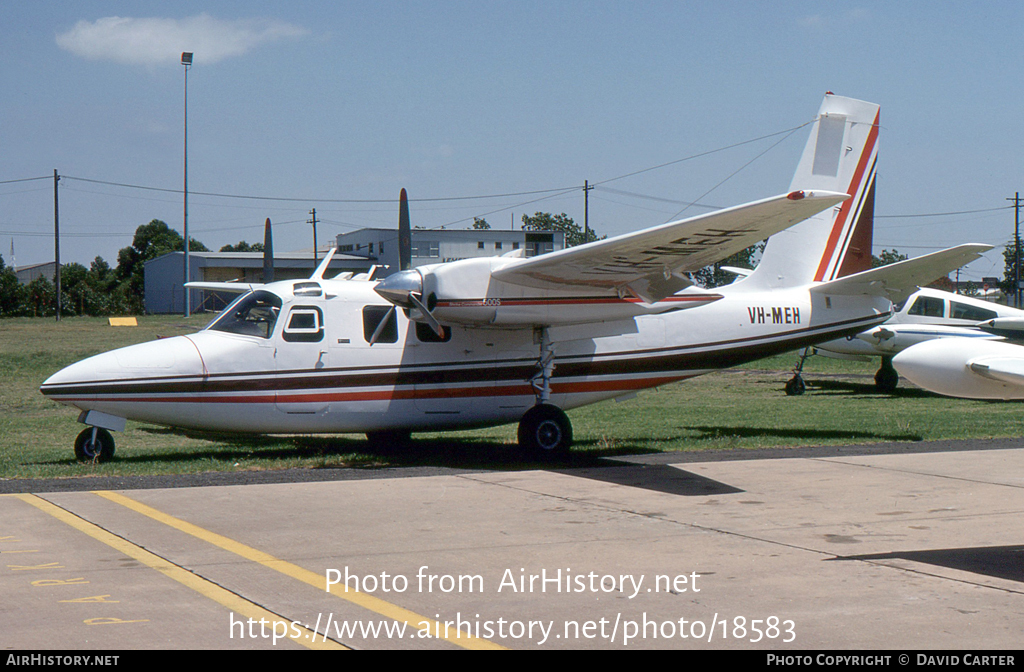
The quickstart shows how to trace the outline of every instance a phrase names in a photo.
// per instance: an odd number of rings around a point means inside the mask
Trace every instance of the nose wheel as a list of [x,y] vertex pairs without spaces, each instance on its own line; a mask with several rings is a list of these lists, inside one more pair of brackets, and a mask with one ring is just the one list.
[[115,443],[113,437],[107,430],[97,427],[88,427],[79,434],[75,442],[75,456],[81,462],[105,462],[113,458],[115,451]]

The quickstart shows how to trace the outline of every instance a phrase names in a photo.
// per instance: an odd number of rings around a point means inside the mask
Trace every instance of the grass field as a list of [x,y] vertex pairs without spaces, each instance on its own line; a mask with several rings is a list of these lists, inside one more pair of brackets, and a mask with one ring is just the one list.
[[[0,478],[27,478],[205,472],[209,471],[431,464],[459,467],[518,467],[523,459],[514,446],[515,425],[476,431],[415,435],[413,445],[400,450],[372,451],[362,436],[219,436],[174,430],[129,422],[125,433],[116,435],[117,459],[102,465],[76,463],[71,446],[83,427],[76,422],[77,411],[47,400],[37,391],[41,382],[62,367],[96,353],[138,342],[195,331],[206,325],[207,317],[160,316],[139,318],[139,327],[110,327],[102,318],[36,319],[0,319]],[[645,392],[625,402],[607,402],[569,412],[576,439],[573,461],[586,462],[596,457],[659,451],[690,451],[903,441],[1024,436],[1024,418],[1019,404],[945,399],[902,384],[894,396],[875,394],[872,377],[878,363],[857,363],[812,357],[804,371],[809,390],[801,397],[786,397],[782,388],[796,359],[795,353]]]

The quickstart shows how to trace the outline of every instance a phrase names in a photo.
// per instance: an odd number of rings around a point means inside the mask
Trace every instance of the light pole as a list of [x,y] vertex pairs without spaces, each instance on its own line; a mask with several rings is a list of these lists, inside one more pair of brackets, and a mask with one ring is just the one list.
[[189,244],[188,221],[188,192],[187,115],[187,74],[192,64],[193,52],[182,52],[181,63],[185,68],[184,89],[184,182],[183,191],[184,195],[183,210],[184,250],[183,285],[184,303],[184,317],[190,317],[190,291],[185,286],[189,281]]

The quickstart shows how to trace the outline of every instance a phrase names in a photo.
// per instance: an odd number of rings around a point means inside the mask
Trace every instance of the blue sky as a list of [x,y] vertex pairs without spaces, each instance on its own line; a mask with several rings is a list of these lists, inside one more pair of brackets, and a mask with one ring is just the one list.
[[[274,220],[277,250],[310,248],[309,209],[316,207],[320,240],[358,227],[396,226],[398,191],[409,189],[414,226],[466,228],[477,215],[502,228],[535,211],[564,212],[582,222],[582,190],[463,200],[435,200],[599,185],[590,194],[590,223],[600,234],[618,234],[672,220],[691,200],[722,207],[785,192],[807,135],[804,128],[771,148],[783,135],[621,179],[622,175],[799,126],[812,119],[826,90],[878,103],[882,106],[875,245],[916,255],[967,241],[1003,245],[1012,235],[1013,215],[1005,199],[1021,188],[1024,102],[1020,78],[1024,6],[1017,2],[958,3],[892,2],[422,2],[0,2],[0,32],[5,54],[0,83],[0,182],[60,173],[62,260],[87,264],[99,254],[112,264],[137,227],[156,217],[181,230],[183,80],[180,51],[196,52],[189,78],[189,191],[294,199],[283,201],[192,195],[189,204],[190,233],[209,247],[261,239],[263,218]],[[53,259],[51,181],[0,183],[0,252],[9,264],[12,238],[19,266]],[[967,268],[967,278],[1003,274],[999,249]],[[908,218],[904,215],[992,209],[967,215]],[[171,191],[131,189],[83,180],[150,186]],[[725,179],[764,151],[750,166]]]

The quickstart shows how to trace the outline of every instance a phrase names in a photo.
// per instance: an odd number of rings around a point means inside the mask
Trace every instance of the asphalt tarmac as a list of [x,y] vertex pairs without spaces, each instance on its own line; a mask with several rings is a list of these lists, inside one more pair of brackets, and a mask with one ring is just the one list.
[[0,481],[0,644],[16,650],[234,649],[278,650],[312,648],[419,649],[497,648],[526,649],[934,650],[1001,652],[1019,650],[1024,619],[1024,439],[692,454],[671,453],[606,460],[596,467],[498,471],[445,469],[312,470],[177,477]]

